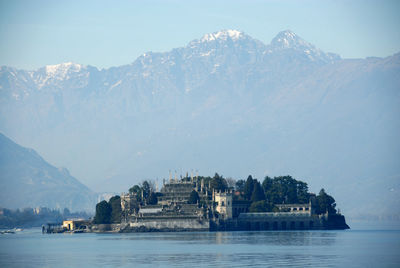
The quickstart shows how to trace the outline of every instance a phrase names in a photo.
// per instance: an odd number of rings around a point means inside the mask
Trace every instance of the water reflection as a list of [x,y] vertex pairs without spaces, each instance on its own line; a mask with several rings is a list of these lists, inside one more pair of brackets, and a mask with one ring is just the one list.
[[176,242],[190,244],[207,244],[211,243],[220,244],[236,244],[267,245],[278,245],[287,246],[291,245],[295,246],[320,245],[331,245],[334,243],[338,233],[337,232],[321,231],[263,231],[258,232],[204,232],[160,233],[145,233],[123,234],[117,236],[113,235],[107,235],[99,239],[112,240],[132,240],[137,241],[144,240],[148,241],[157,240]]
[[400,248],[400,232],[318,231],[267,231],[263,232],[236,232],[158,233],[106,234],[54,235],[45,235],[28,233],[23,235],[4,237],[0,237],[0,267],[96,267],[101,266],[122,267],[142,266],[146,267],[163,266],[186,267],[217,266],[240,267],[247,266],[270,267],[280,266],[311,267],[347,267],[356,264],[360,267],[367,266],[375,267],[380,266],[389,266],[400,263],[398,252]]

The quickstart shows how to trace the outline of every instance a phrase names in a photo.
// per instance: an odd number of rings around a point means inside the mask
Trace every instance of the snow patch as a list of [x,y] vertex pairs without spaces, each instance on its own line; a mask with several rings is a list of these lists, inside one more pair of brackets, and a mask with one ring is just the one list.
[[120,80],[114,84],[110,87],[110,91],[111,90],[121,84],[122,80]]
[[66,62],[68,63],[64,63],[53,65],[49,65],[45,66],[46,72],[47,75],[53,76],[57,75],[58,76],[62,76],[64,77],[69,71],[74,72],[79,72],[82,68],[83,66],[79,64],[75,64],[71,62]]
[[214,50],[211,50],[205,53],[202,53],[199,55],[203,57],[210,56],[213,51]]
[[199,40],[202,42],[208,42],[213,41],[218,39],[222,40],[226,40],[229,38],[233,40],[237,40],[243,37],[243,33],[237,30],[223,30],[218,32],[207,34],[206,34]]
[[79,64],[77,64],[70,62],[66,62],[68,63],[64,63],[52,65],[47,65],[44,67],[45,73],[44,75],[40,75],[36,80],[35,78],[35,83],[37,83],[39,89],[43,87],[49,79],[62,80],[68,79],[70,78],[69,74],[73,73],[77,73],[81,71],[82,70],[84,66]]
[[13,93],[12,94],[13,98],[18,101],[20,98],[19,94]]

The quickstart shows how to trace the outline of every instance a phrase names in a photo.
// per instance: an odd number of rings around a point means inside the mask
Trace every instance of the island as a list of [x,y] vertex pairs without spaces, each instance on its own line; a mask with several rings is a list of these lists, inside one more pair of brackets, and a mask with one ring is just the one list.
[[126,193],[112,197],[108,202],[104,200],[96,205],[96,213],[93,220],[74,220],[64,221],[63,226],[43,226],[43,232],[155,232],[178,231],[256,231],[279,230],[338,230],[349,229],[344,217],[336,208],[336,200],[322,189],[317,195],[309,192],[307,183],[295,179],[290,176],[265,177],[262,183],[250,175],[246,180],[225,179],[217,173],[212,177],[208,177],[188,175],[180,178],[170,176],[168,181],[164,180],[160,192],[154,182],[145,181],[139,185],[135,185]]

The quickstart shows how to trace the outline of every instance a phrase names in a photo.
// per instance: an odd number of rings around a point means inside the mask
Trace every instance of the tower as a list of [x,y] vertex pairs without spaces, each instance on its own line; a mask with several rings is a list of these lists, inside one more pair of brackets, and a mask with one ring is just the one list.
[[232,202],[233,198],[233,194],[232,192],[228,190],[224,192],[220,191],[217,191],[213,190],[213,200],[216,204],[216,210],[220,215],[222,219],[231,219],[233,216]]

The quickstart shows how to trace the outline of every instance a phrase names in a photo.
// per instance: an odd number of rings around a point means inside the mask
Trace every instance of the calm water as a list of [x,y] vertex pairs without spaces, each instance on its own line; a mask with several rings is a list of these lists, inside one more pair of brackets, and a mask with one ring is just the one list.
[[206,266],[229,267],[255,266],[264,267],[289,266],[298,267],[400,267],[400,231],[392,230],[379,231],[369,230],[323,231],[265,232],[159,233],[124,234],[62,234],[42,235],[39,229],[31,229],[15,234],[0,235],[0,267],[93,267],[97,266],[122,267],[144,266],[149,267],[161,267],[168,266],[191,267]]

